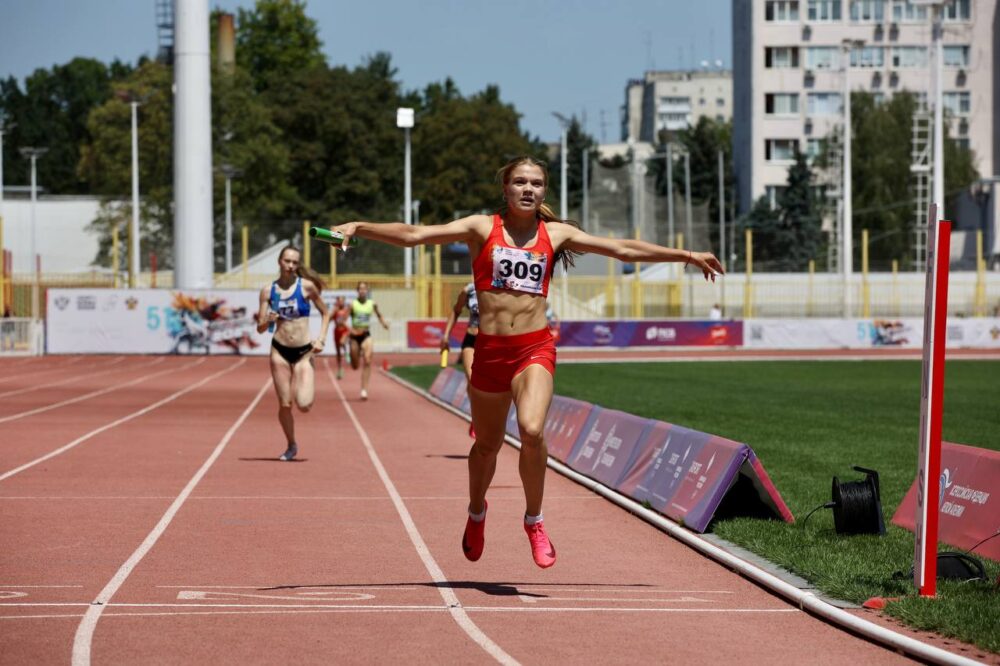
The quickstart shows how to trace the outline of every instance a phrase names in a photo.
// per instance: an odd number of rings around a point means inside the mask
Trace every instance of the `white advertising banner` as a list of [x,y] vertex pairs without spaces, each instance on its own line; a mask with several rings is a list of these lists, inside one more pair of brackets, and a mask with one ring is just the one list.
[[[744,346],[749,348],[768,349],[851,349],[896,348],[919,349],[923,344],[923,321],[919,318],[897,319],[751,319],[744,322]],[[949,318],[947,324],[946,346],[950,348],[1000,348],[1000,318]]]
[[[259,305],[259,292],[255,290],[175,290],[153,289],[122,290],[104,289],[49,289],[47,294],[46,353],[171,354],[244,354],[265,355],[269,353],[270,333],[256,334],[255,318]],[[337,295],[354,296],[354,291],[324,291],[323,298],[329,307]],[[309,322],[315,336],[319,334],[321,318],[315,307]]]

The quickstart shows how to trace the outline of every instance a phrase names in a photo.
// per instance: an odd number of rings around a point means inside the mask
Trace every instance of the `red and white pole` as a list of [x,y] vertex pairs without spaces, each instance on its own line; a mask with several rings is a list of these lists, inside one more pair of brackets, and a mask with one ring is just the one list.
[[914,583],[922,597],[936,595],[938,524],[940,505],[940,473],[943,400],[951,221],[937,220],[937,204],[931,204],[928,216],[928,250],[926,270],[920,434],[917,481],[917,510],[915,530]]

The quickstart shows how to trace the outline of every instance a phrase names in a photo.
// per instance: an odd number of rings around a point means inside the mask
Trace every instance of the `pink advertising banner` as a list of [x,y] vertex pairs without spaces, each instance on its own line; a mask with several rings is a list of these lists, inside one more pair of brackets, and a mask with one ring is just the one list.
[[[938,533],[940,541],[966,550],[1000,531],[1000,451],[990,450],[947,442],[943,442],[937,501]],[[912,531],[915,526],[915,513],[918,487],[916,479],[893,516],[892,523]],[[974,553],[1000,562],[1000,536],[986,541],[975,550]]]

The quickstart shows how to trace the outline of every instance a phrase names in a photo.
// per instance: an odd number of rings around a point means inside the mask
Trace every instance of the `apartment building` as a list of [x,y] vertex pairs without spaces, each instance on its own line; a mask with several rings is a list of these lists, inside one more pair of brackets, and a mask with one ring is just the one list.
[[707,69],[694,71],[647,71],[643,79],[632,79],[626,84],[625,103],[621,110],[621,140],[626,141],[630,138],[636,141],[656,143],[659,130],[678,130],[697,123],[702,116],[722,121],[729,120],[733,114],[732,93],[732,72],[728,70],[714,70]]
[[[906,89],[932,104],[931,8],[924,2],[905,0],[733,0],[734,157],[739,213],[747,212],[759,196],[776,194],[785,185],[795,146],[808,154],[818,151],[822,139],[842,125],[845,91],[866,91],[885,98]],[[950,119],[950,137],[975,151],[979,172],[984,176],[997,175],[1000,165],[1000,19],[996,0],[950,0],[943,7],[943,106]]]

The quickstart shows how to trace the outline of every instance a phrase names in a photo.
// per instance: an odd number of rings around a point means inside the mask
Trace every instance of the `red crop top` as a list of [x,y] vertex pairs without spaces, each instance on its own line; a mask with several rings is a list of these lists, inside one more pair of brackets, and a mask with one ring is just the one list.
[[473,274],[476,291],[505,290],[517,291],[547,297],[550,278],[554,268],[554,251],[544,222],[539,220],[536,243],[530,248],[519,248],[507,244],[504,239],[502,219],[499,215],[494,215],[492,228],[489,237],[478,255],[473,262]]

